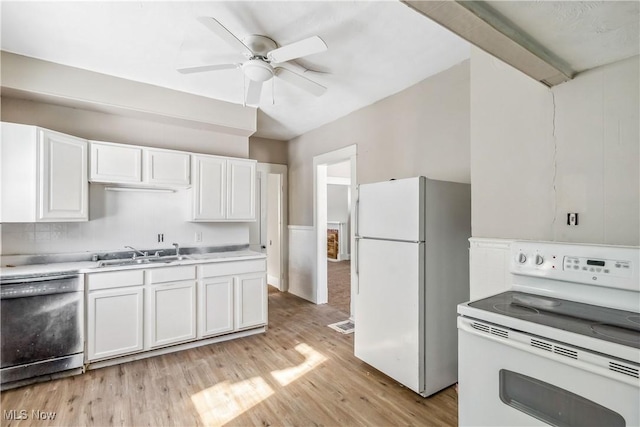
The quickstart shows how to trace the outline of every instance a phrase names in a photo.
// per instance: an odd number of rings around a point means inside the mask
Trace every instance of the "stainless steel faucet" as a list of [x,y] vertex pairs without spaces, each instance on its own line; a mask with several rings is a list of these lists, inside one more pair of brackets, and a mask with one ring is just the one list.
[[148,252],[143,252],[131,246],[125,246],[125,248],[129,248],[133,250],[134,251],[133,258],[135,259],[137,255],[138,254],[139,254],[144,257],[148,256]]
[[176,256],[179,256],[180,255],[180,251],[179,244],[177,243],[172,243],[172,244],[175,248],[176,252]]

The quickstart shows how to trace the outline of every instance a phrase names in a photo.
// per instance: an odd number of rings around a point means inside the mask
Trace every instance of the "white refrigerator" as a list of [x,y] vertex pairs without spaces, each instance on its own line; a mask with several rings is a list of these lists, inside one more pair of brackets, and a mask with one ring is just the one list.
[[471,212],[470,185],[417,177],[360,185],[358,191],[355,258],[358,281],[355,298],[355,327],[354,346],[355,356],[419,394],[427,396],[457,382],[457,304],[469,300],[469,280],[468,240],[471,235]]

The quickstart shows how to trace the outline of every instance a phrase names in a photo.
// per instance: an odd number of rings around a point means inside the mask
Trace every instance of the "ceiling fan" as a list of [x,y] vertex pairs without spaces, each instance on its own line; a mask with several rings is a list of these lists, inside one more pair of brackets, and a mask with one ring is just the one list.
[[223,59],[230,62],[181,68],[176,71],[185,74],[239,68],[249,80],[245,100],[246,104],[259,105],[263,83],[271,79],[275,76],[303,90],[316,96],[321,96],[327,88],[305,77],[300,74],[278,65],[289,61],[326,50],[327,46],[320,37],[314,36],[280,47],[271,38],[261,35],[250,35],[241,40],[239,39],[213,17],[200,17],[196,19],[229,45],[239,51],[238,55],[230,58],[226,54]]

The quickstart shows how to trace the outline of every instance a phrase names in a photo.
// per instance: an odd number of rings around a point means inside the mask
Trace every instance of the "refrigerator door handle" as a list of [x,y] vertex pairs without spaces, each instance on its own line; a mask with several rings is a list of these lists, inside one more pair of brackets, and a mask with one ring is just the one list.
[[[354,223],[355,221],[355,249],[354,253],[355,259],[355,272],[356,276],[359,276],[359,238],[360,240],[359,231],[359,202],[360,204],[359,197],[359,187],[358,185],[357,190],[357,198],[355,202]],[[357,279],[356,294],[359,294],[359,281]]]
[[[355,249],[354,253],[355,257],[355,272],[356,276],[359,276],[359,242],[361,238],[360,236],[355,236]],[[357,285],[356,292],[358,295],[359,291],[359,280],[357,280]]]

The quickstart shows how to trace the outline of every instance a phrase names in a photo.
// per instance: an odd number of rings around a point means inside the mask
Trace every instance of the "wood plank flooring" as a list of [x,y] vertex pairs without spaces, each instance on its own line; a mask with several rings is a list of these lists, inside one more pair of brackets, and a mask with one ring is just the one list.
[[350,260],[335,262],[327,261],[327,274],[328,296],[328,304],[344,312],[347,316],[345,319],[349,317],[350,311],[351,289],[351,276],[350,268],[351,270]]
[[[453,386],[425,400],[353,356],[353,335],[343,335],[325,326],[344,319],[344,313],[328,305],[314,305],[289,294],[269,289],[269,328],[267,333],[91,371],[86,374],[1,392],[2,426],[189,426],[212,425],[247,426],[451,426],[457,425],[457,397]],[[7,411],[27,410],[28,420],[6,420]],[[32,410],[57,413],[54,420],[37,420],[32,418]]]

